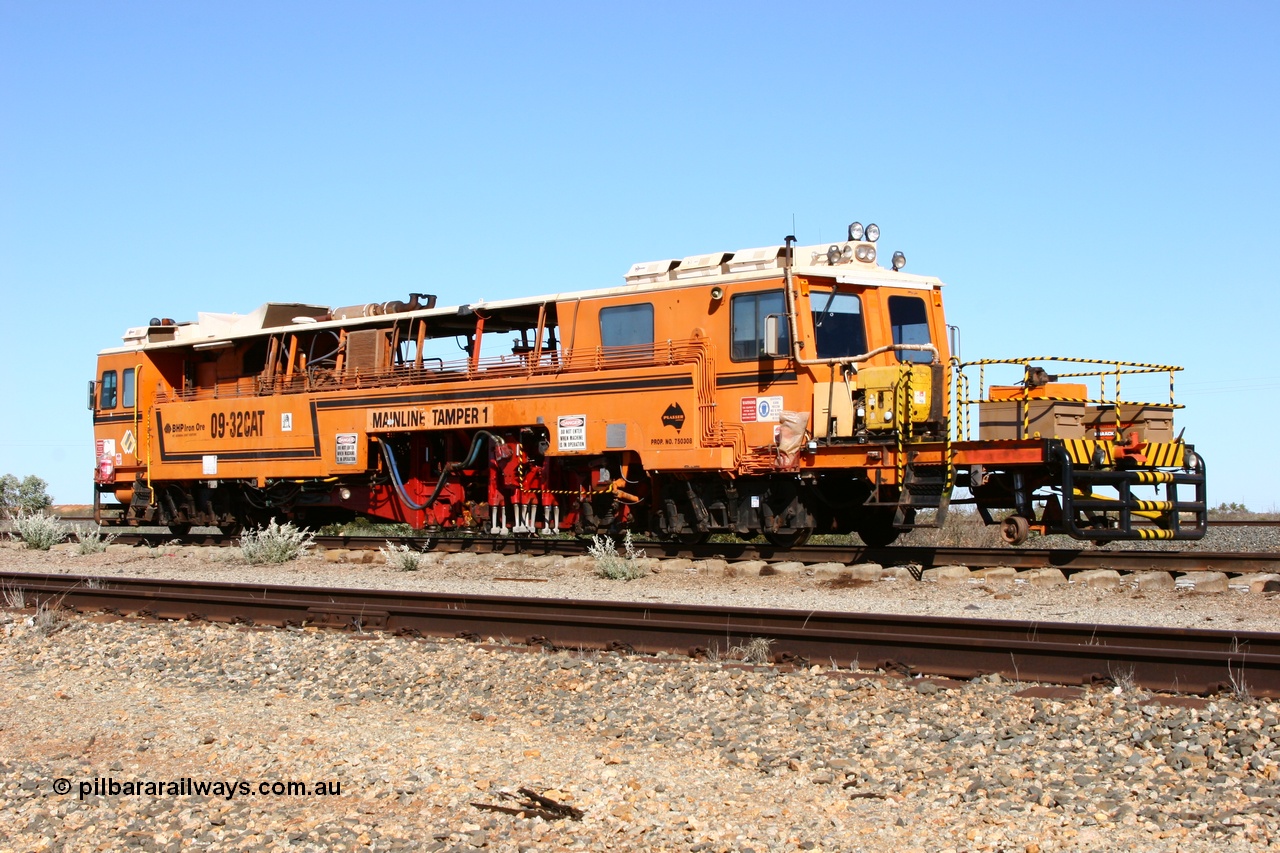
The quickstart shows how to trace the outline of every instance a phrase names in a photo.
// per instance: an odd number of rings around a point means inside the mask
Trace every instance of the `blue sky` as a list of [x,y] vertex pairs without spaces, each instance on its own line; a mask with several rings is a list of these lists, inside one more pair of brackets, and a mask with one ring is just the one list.
[[96,352],[153,315],[194,320],[197,310],[247,312],[266,300],[351,304],[430,291],[447,303],[614,285],[633,262],[778,243],[793,230],[805,244],[837,239],[853,218],[880,224],[882,252],[905,251],[909,270],[943,278],[950,322],[961,325],[965,358],[1041,355],[1089,356],[1180,364],[1178,425],[1208,460],[1212,502],[1241,501],[1256,509],[1280,508],[1276,341],[1280,110],[1280,8],[1271,3],[703,3],[571,4],[0,2],[0,285],[5,307],[0,348],[0,472],[43,476],[59,503],[91,499],[92,430],[84,399]]

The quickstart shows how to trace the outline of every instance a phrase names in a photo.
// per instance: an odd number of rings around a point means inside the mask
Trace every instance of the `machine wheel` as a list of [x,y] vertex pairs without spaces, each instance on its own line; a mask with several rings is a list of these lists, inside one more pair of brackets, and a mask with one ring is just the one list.
[[222,535],[228,537],[238,536],[243,530],[243,525],[236,523],[221,526],[217,527]]
[[787,533],[773,532],[764,532],[763,536],[770,544],[776,547],[786,549],[797,547],[806,543],[809,539],[813,532],[810,528]]
[[1025,517],[1016,515],[1006,518],[1001,525],[1000,534],[1003,541],[1011,545],[1020,545],[1028,539],[1030,530],[1030,523]]
[[181,538],[186,537],[190,532],[193,526],[192,524],[188,523],[180,524],[172,523],[167,525],[169,530],[174,537]]
[[703,544],[709,540],[710,536],[710,532],[689,531],[674,534],[673,539],[680,544],[691,547]]
[[857,534],[868,547],[875,548],[887,547],[897,540],[902,531],[894,526],[895,510],[891,508],[874,508],[864,511],[854,528]]
[[858,535],[869,548],[880,548],[887,547],[897,540],[901,532],[891,525],[861,525],[857,530]]

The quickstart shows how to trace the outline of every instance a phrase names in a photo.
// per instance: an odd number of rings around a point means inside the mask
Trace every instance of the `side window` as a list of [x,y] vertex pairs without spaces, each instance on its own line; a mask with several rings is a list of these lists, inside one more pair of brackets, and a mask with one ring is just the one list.
[[117,373],[113,370],[108,370],[103,372],[100,384],[99,408],[103,410],[112,409],[116,408],[117,396]]
[[[888,300],[889,314],[892,328],[893,344],[931,344],[926,305],[920,297],[892,296]],[[933,353],[926,351],[897,351],[898,362],[907,362],[930,363],[933,359]]]
[[129,368],[123,371],[121,392],[122,400],[122,405],[127,408],[132,408],[135,403],[135,368]]
[[[760,359],[765,328],[765,318],[771,315],[786,315],[782,290],[735,295],[731,301],[731,359],[735,362]],[[786,350],[790,349],[789,332],[785,319],[781,325],[784,332],[783,344]]]
[[811,301],[817,357],[826,359],[860,355],[868,351],[860,298],[855,295],[832,292],[828,293],[813,292]]
[[[265,369],[268,350],[268,338],[257,338],[242,353],[242,376],[256,376]],[[314,352],[314,346],[308,363],[311,363],[317,354],[324,354]],[[335,333],[329,332],[333,336],[334,348],[336,352],[337,337]]]
[[654,308],[651,303],[617,306],[600,309],[600,329],[602,345],[606,347],[633,346],[647,345],[654,343]]

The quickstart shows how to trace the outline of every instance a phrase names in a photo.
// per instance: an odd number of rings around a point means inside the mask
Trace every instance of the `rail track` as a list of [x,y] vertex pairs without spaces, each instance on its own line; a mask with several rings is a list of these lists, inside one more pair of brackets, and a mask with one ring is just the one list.
[[816,664],[965,679],[992,672],[1014,679],[1074,685],[1113,681],[1128,682],[1153,690],[1208,694],[1225,691],[1280,698],[1280,634],[1196,629],[1164,629],[1001,620],[912,617],[731,607],[507,597],[36,574],[0,573],[0,586],[28,606],[136,615],[162,619],[377,631],[413,636],[493,638],[543,649],[598,649],[641,654],[676,652],[694,656],[713,655],[758,638],[769,641],[776,664]]
[[1219,519],[1219,520],[1209,520],[1209,527],[1280,527],[1280,519]]
[[[1098,569],[1111,569],[1128,572],[1147,571],[1185,572],[1192,571],[1219,571],[1237,574],[1280,572],[1280,552],[1101,550],[1085,548],[980,548],[901,546],[874,548],[856,545],[806,545],[787,549],[764,544],[738,542],[710,543],[694,546],[662,541],[648,541],[636,543],[649,557],[734,560],[796,561],[808,564],[831,562],[850,564],[869,562],[926,569],[946,565],[963,565],[973,568],[1002,566],[1020,569],[1056,567],[1066,573]],[[322,547],[374,551],[389,543],[449,552],[574,556],[585,553],[585,540],[531,537],[459,537],[455,538],[320,536],[313,541]],[[139,531],[117,535],[116,543],[155,547],[174,542],[197,545],[229,546],[235,543],[235,537],[194,532],[179,538],[169,533]]]

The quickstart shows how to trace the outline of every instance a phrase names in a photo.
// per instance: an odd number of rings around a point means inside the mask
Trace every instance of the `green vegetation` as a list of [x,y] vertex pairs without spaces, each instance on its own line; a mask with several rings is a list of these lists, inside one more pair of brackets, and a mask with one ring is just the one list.
[[647,573],[641,561],[645,556],[644,551],[637,551],[632,543],[631,531],[626,531],[623,545],[625,554],[618,555],[614,540],[606,535],[592,536],[592,543],[588,549],[588,553],[596,562],[596,572],[601,577],[613,580],[633,580],[642,577]]
[[11,515],[18,512],[37,513],[52,505],[52,497],[48,494],[46,481],[34,475],[29,475],[20,480],[15,475],[7,474],[0,478],[0,512]]
[[1280,514],[1274,504],[1269,511],[1252,511],[1244,504],[1236,502],[1222,502],[1217,506],[1209,509],[1209,520],[1263,520],[1272,521],[1280,519]]
[[350,522],[328,524],[320,528],[318,534],[324,536],[383,537],[427,536],[426,531],[415,531],[406,523],[381,523],[362,516]]
[[397,545],[389,541],[386,542],[386,546],[379,549],[383,555],[388,566],[406,572],[419,570],[425,567],[428,561],[428,556],[423,552],[430,546],[430,539],[424,543],[422,550],[416,550],[407,545]]
[[22,541],[28,549],[47,551],[53,546],[63,541],[70,534],[71,527],[55,516],[47,515],[42,511],[28,511],[19,509],[12,516],[13,525]]
[[109,544],[116,539],[116,534],[104,535],[100,525],[95,524],[93,529],[85,528],[78,528],[73,531],[78,543],[78,554],[87,555],[104,552]]
[[284,563],[301,557],[311,545],[315,534],[309,531],[300,530],[290,522],[280,525],[273,519],[267,527],[245,533],[240,539],[240,548],[243,559],[247,562],[254,565]]

